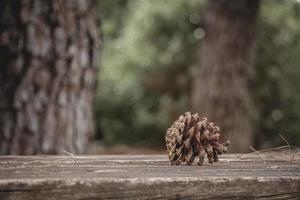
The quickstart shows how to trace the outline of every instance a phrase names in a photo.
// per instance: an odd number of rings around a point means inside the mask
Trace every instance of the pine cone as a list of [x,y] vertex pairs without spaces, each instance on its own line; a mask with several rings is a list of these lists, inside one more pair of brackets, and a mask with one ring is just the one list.
[[192,164],[196,156],[199,156],[199,160],[198,165],[203,165],[205,154],[207,154],[208,162],[211,164],[218,161],[218,156],[227,151],[227,146],[229,145],[229,141],[227,141],[223,144],[219,143],[220,132],[220,128],[216,126],[211,122],[207,122],[207,118],[200,118],[198,114],[196,113],[192,115],[190,112],[186,112],[185,114],[180,116],[172,125],[166,132],[165,140],[170,162],[173,166],[174,164],[178,165],[185,161],[188,165]]

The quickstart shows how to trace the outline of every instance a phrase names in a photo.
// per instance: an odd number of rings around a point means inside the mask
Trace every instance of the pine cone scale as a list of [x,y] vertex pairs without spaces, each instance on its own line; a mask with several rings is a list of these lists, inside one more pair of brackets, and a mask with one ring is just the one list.
[[198,165],[203,165],[205,154],[207,154],[208,161],[209,163],[218,162],[218,156],[226,152],[229,144],[229,140],[224,143],[219,143],[220,133],[220,128],[213,123],[207,121],[207,118],[200,118],[197,113],[192,115],[190,112],[186,112],[185,114],[180,116],[171,126],[166,132],[165,141],[171,165],[175,164],[178,165],[183,162],[186,162],[190,166],[194,161],[197,155],[199,159]]

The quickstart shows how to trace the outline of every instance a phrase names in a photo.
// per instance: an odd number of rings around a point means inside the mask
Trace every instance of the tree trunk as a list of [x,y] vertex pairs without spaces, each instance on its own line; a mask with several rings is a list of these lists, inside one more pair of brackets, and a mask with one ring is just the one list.
[[63,150],[76,153],[84,153],[90,137],[94,130],[93,113],[93,105],[96,82],[97,67],[96,60],[97,50],[100,43],[99,39],[98,26],[99,21],[97,11],[96,1],[62,0],[2,0],[0,4],[0,71],[0,154],[55,154]]
[[196,111],[212,120],[217,122],[223,132],[223,137],[231,139],[230,151],[243,152],[249,151],[249,146],[253,141],[252,117],[253,113],[253,106],[251,96],[249,90],[249,83],[253,74],[253,52],[255,44],[255,25],[259,4],[258,0],[209,0],[207,9],[205,14],[203,26],[205,33],[205,37],[203,41],[200,58],[201,60],[201,67],[198,75],[193,84],[192,95],[192,108]]

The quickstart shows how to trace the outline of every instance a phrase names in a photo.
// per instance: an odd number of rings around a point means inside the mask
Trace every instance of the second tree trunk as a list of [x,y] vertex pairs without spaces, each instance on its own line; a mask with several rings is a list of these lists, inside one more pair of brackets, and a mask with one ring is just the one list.
[[253,52],[255,44],[255,25],[258,8],[258,0],[210,0],[205,14],[203,27],[205,32],[205,36],[202,45],[201,53],[200,57],[201,61],[201,67],[199,73],[194,82],[192,92],[192,104],[193,110],[204,116],[206,116],[219,124],[225,137],[231,139],[231,144],[230,151],[245,152],[249,150],[249,146],[253,141],[253,131],[251,122],[252,118],[253,108],[251,97],[249,90],[249,85],[253,72]]

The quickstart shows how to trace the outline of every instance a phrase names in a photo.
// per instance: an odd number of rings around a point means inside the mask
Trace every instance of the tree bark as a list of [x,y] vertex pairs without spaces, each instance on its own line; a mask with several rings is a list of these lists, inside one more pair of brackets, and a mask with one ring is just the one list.
[[249,84],[253,76],[253,52],[255,45],[255,27],[259,4],[258,0],[209,0],[207,9],[204,18],[203,26],[205,34],[200,55],[200,61],[201,67],[198,75],[195,79],[192,90],[192,108],[218,124],[223,132],[223,137],[231,139],[230,151],[243,152],[249,151],[249,146],[253,141],[253,131],[252,127],[253,105],[249,89]]
[[96,82],[97,67],[96,60],[97,50],[100,43],[98,29],[99,20],[97,12],[96,1],[65,0],[2,0],[0,6],[0,56],[0,97],[0,154],[58,154],[62,149],[74,153],[84,153],[90,137],[94,130],[93,105]]

